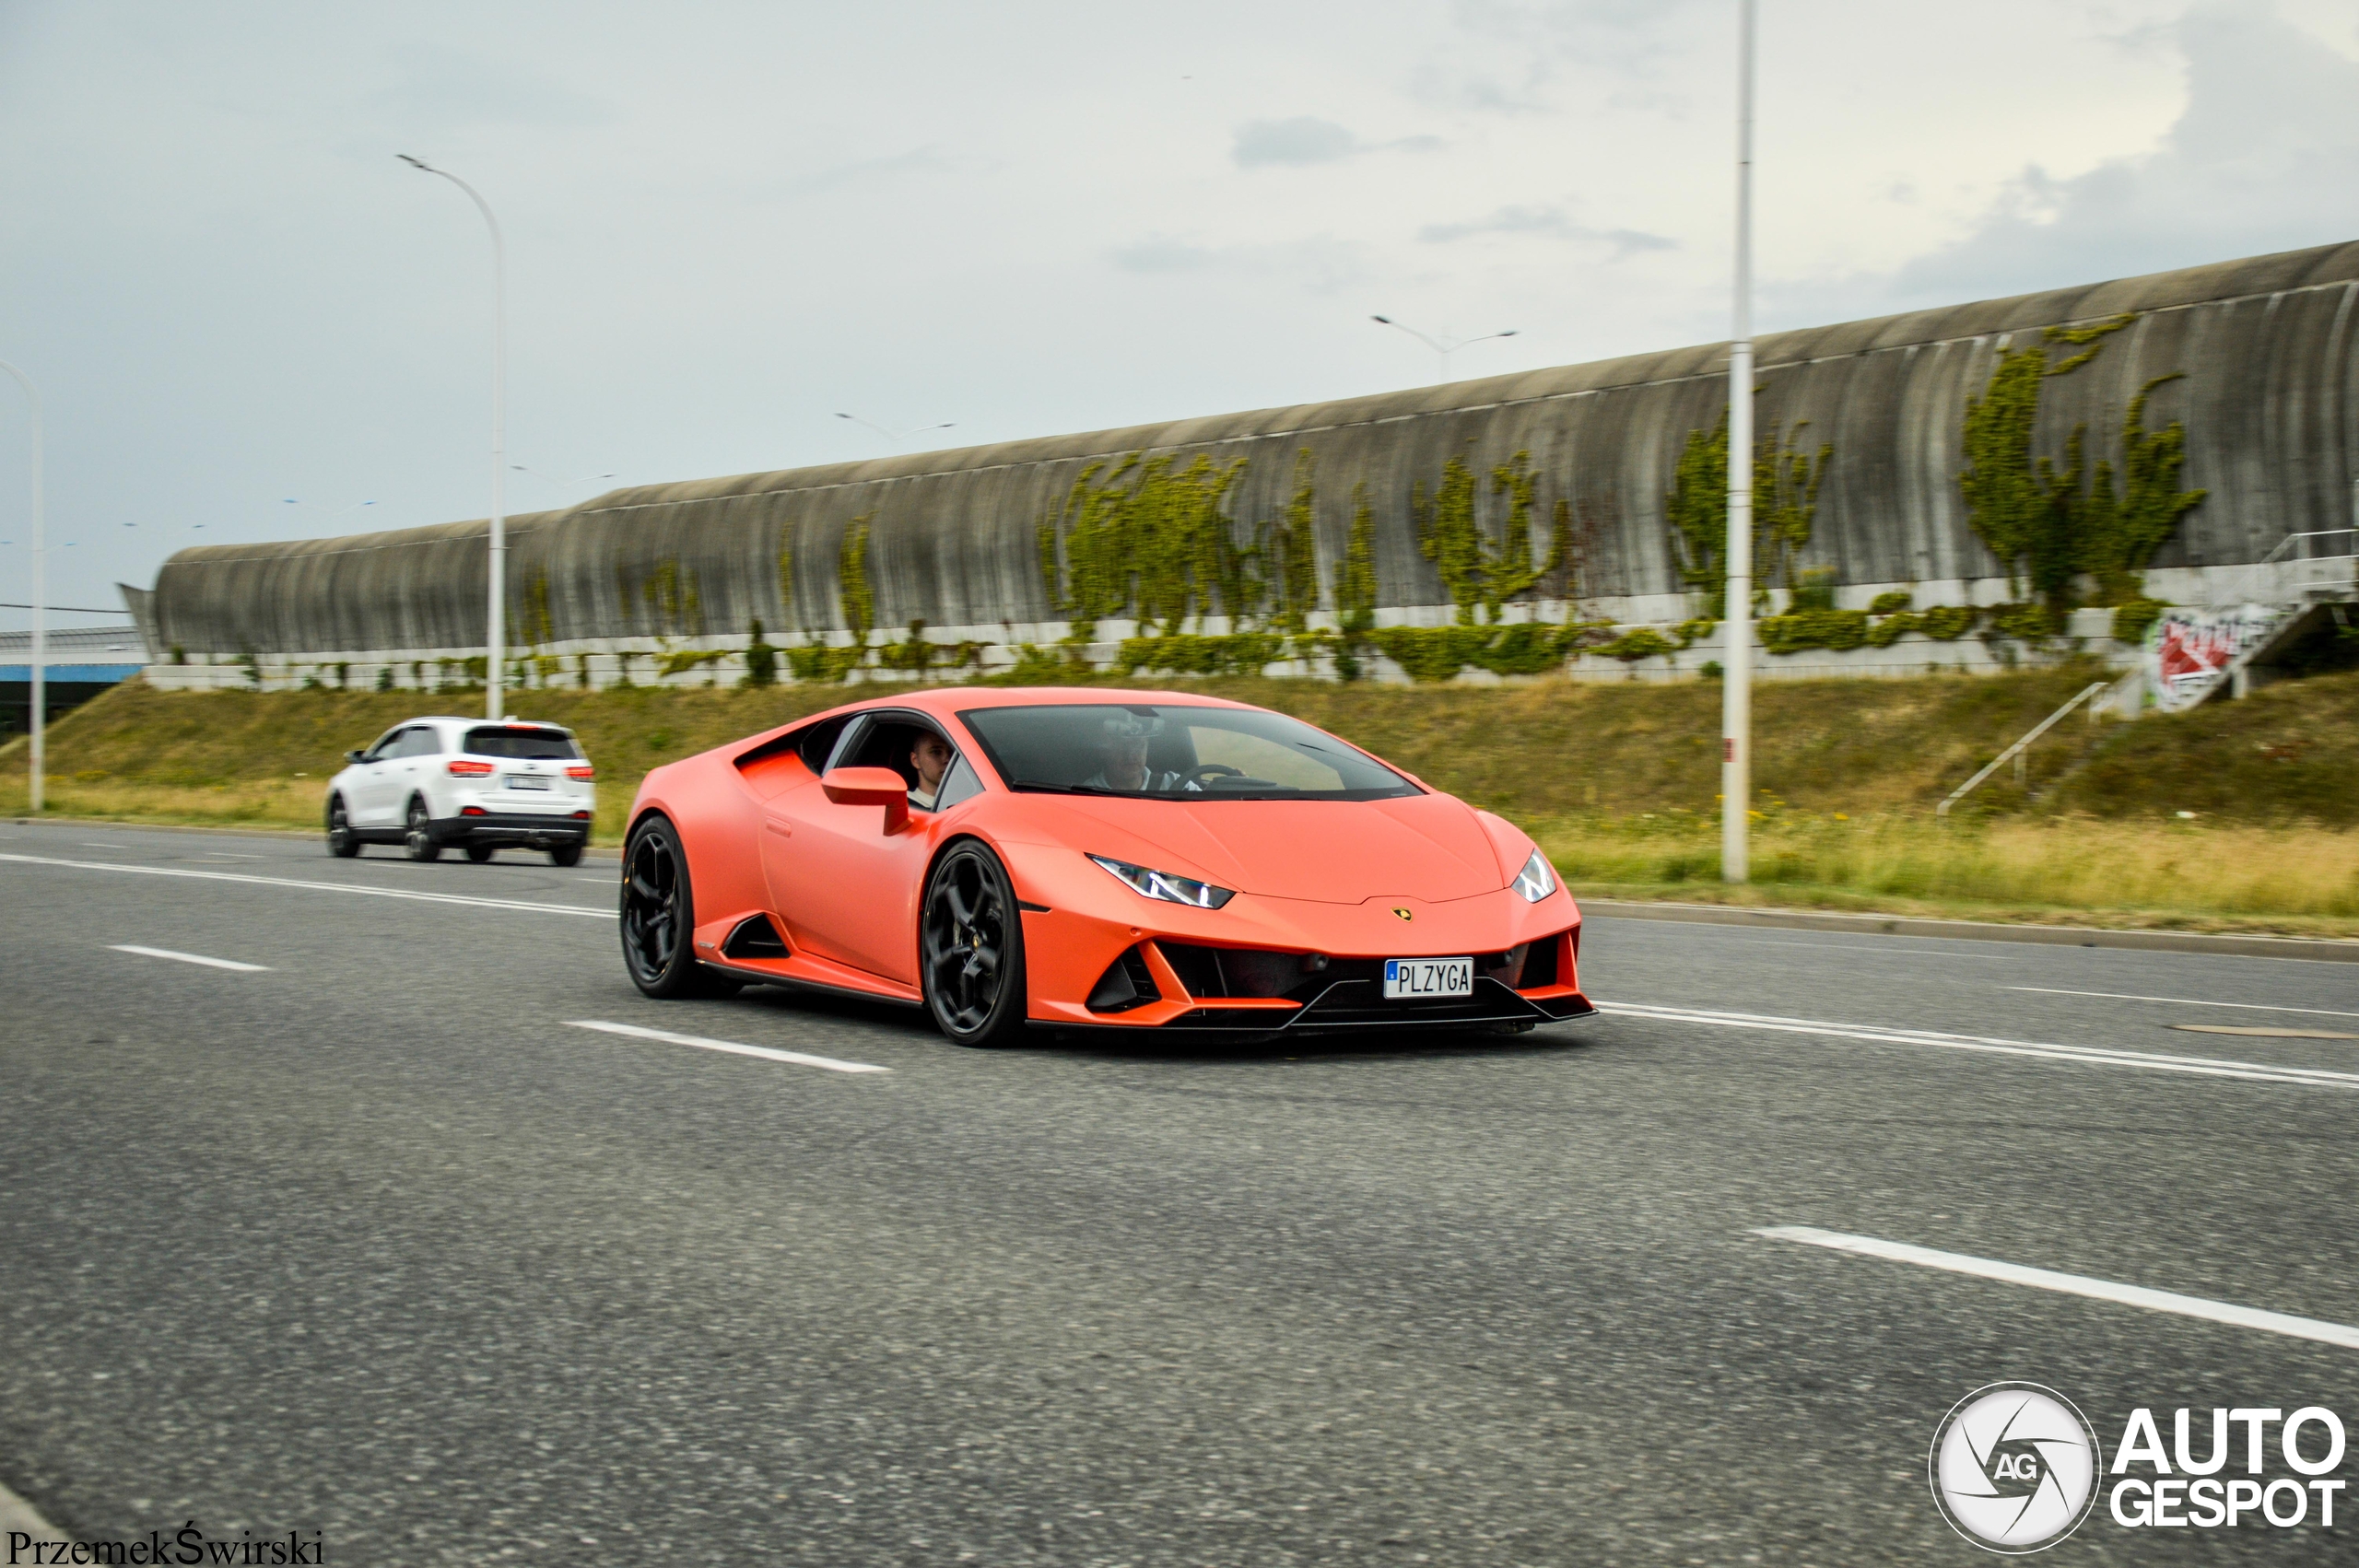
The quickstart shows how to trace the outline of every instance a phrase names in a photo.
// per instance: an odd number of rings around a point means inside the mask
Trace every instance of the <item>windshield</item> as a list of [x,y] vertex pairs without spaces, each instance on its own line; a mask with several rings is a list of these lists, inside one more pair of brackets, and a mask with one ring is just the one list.
[[560,731],[520,727],[516,728],[478,728],[468,731],[464,747],[469,755],[521,760],[558,760],[578,758],[581,754],[571,738]]
[[1372,800],[1416,794],[1416,787],[1370,757],[1296,720],[1262,710],[1165,705],[1073,705],[974,709],[958,715],[980,740],[998,771],[1013,790],[1184,800],[1226,799]]

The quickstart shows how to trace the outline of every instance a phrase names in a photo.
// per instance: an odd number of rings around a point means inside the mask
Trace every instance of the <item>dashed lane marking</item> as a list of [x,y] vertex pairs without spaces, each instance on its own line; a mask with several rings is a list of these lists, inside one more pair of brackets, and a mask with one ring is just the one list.
[[1758,1228],[1751,1233],[1765,1237],[1869,1256],[2030,1287],[2107,1301],[2359,1350],[2359,1328],[2128,1284],[1807,1226],[1792,1225]]
[[109,950],[232,971],[249,973],[268,972],[269,966],[135,944],[111,944]]
[[1600,1001],[1599,1010],[1605,1014],[1857,1040],[1878,1044],[1926,1047],[2062,1061],[2088,1066],[2222,1077],[2343,1090],[2359,1089],[2359,1073],[2231,1059],[2199,1059],[2118,1049],[1966,1036],[1931,1031],[1635,1003]]
[[616,919],[617,913],[613,908],[576,907],[400,889],[356,883],[323,883],[313,880],[265,876],[250,873],[112,862],[92,862],[17,854],[0,854],[0,861],[83,870],[207,880],[487,908],[561,914],[598,919]]
[[2176,1005],[2291,1012],[2326,1016],[2359,1018],[2359,1012],[2295,1007],[2277,1004],[2255,1004],[2218,1000],[2161,997],[2124,993],[2112,993],[2025,986],[2005,987],[2011,990],[2114,1000],[2130,1000]]
[[571,1026],[631,1037],[640,1038],[846,1073],[889,1073],[889,1068],[687,1035],[607,1021],[569,1021]]

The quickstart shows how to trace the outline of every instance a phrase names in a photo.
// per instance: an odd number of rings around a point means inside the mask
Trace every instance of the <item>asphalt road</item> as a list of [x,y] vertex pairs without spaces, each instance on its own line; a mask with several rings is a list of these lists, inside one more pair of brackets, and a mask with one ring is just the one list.
[[[314,1532],[333,1563],[733,1562],[1058,1564],[1974,1562],[1928,1492],[1926,1449],[1942,1412],[1982,1384],[2030,1379],[2076,1400],[2111,1455],[2132,1407],[2195,1407],[2201,1450],[2212,1406],[2330,1407],[2359,1428],[2359,1349],[1762,1235],[1805,1225],[2329,1321],[2359,1325],[2359,1042],[2182,1033],[2185,1024],[2359,1032],[2352,965],[1596,919],[1584,941],[1589,989],[1621,1012],[1520,1037],[1238,1052],[950,1047],[912,1014],[754,991],[729,1001],[653,1004],[636,995],[616,953],[609,863],[336,861],[301,841],[65,825],[0,831],[0,1479],[76,1537]],[[2099,1512],[2046,1562],[2359,1562],[2359,1497],[2334,1527],[2127,1529]],[[854,1074],[574,1026],[617,1023],[890,1069]],[[117,950],[127,944],[264,966],[236,971]]]

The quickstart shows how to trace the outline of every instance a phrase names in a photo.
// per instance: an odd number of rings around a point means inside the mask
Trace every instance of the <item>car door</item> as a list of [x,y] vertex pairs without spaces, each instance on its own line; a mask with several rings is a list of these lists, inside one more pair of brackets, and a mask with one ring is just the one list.
[[[798,948],[903,984],[918,984],[917,924],[922,881],[936,846],[958,818],[963,799],[944,811],[911,807],[900,827],[888,833],[885,807],[835,804],[815,778],[767,802],[763,856],[775,906],[789,924],[789,938]],[[923,722],[910,714],[867,714],[836,748],[832,766],[889,766],[893,741]]]
[[355,827],[379,827],[390,824],[391,770],[397,766],[393,755],[406,731],[400,728],[382,736],[354,766],[345,785],[347,819]]
[[[437,763],[441,745],[434,726],[420,724],[405,728],[389,762],[387,775],[389,822],[398,825],[406,821],[409,803],[414,796],[427,793],[428,773]],[[429,794],[429,813],[433,804]]]

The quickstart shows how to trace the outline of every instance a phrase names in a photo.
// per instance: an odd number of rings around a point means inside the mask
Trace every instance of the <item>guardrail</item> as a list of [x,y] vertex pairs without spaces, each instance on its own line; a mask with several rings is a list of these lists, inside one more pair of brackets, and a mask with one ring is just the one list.
[[[2285,603],[2308,601],[2312,597],[2348,597],[2359,591],[2359,526],[2290,533],[2259,561],[2247,565],[2224,603]],[[2340,548],[2330,547],[2328,541],[2340,541]]]
[[[1944,817],[1954,804],[1978,787],[2011,759],[2015,762],[2018,785],[2025,783],[2028,747],[2071,711],[2116,685],[2111,681],[2100,681],[2088,685],[2003,752],[1947,797],[1936,807],[1936,817]],[[2097,720],[2098,708],[2092,703],[2088,711],[2092,724]]]

